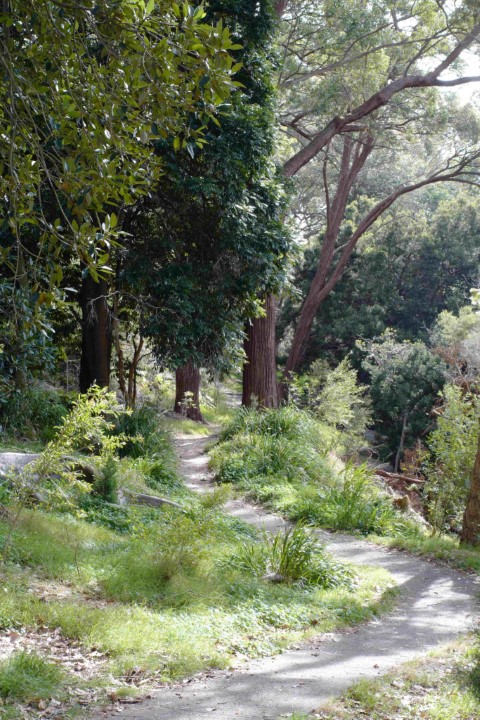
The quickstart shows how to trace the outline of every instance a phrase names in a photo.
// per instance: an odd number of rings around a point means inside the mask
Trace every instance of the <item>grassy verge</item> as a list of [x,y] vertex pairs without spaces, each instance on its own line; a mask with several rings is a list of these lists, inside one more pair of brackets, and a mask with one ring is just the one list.
[[375,680],[363,680],[352,687],[339,699],[322,706],[310,716],[293,715],[290,720],[301,720],[309,718],[320,718],[324,720],[356,720],[360,718],[371,720],[417,720],[478,720],[480,716],[480,664],[478,650],[473,639],[469,637],[441,649],[420,660],[404,664],[396,671]]
[[292,407],[285,408],[261,413],[245,410],[239,411],[221,434],[219,442],[211,451],[211,466],[219,482],[232,484],[250,498],[294,521],[301,521],[336,531],[359,533],[376,542],[433,558],[463,570],[480,572],[480,550],[473,548],[460,548],[456,537],[432,536],[420,525],[393,507],[391,498],[372,478],[367,468],[341,464],[331,451],[334,440],[331,429],[315,420],[309,415]]

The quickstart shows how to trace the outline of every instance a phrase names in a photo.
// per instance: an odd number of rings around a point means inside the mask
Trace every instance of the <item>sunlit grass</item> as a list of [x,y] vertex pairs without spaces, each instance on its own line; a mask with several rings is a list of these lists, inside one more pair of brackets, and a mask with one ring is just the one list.
[[[233,567],[228,568],[219,560],[236,548],[249,531],[236,522],[200,505],[190,516],[176,516],[172,510],[152,527],[144,526],[140,537],[120,536],[112,531],[82,521],[35,512],[26,513],[14,535],[12,560],[4,577],[4,589],[0,596],[0,626],[4,629],[22,626],[60,628],[64,636],[107,653],[111,671],[120,676],[135,667],[145,672],[160,673],[163,679],[177,678],[207,667],[226,667],[244,657],[271,654],[310,634],[334,629],[371,618],[392,604],[391,579],[385,571],[361,568],[358,572],[358,586],[353,590],[343,586],[327,589],[292,584],[270,583]],[[68,584],[72,597],[39,599],[29,590],[35,576]]]

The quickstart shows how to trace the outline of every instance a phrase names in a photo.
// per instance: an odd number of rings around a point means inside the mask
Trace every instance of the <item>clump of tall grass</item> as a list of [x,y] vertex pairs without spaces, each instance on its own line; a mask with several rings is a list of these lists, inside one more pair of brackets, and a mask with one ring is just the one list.
[[288,406],[275,410],[268,410],[261,412],[249,409],[239,410],[221,434],[219,445],[214,448],[211,454],[211,466],[220,482],[231,482],[255,493],[255,487],[274,482],[304,483],[330,479],[332,474],[331,465],[326,457],[331,445],[331,433],[306,412]]
[[347,465],[337,476],[337,482],[333,485],[316,488],[309,487],[302,493],[292,513],[293,518],[313,522],[329,529],[346,531],[357,530],[364,534],[375,533],[381,535],[394,531],[403,521],[392,504],[391,500],[373,479],[370,472],[366,466]]
[[265,532],[260,541],[244,542],[226,561],[227,566],[252,574],[263,579],[278,582],[292,582],[304,585],[316,585],[326,588],[334,587],[342,585],[352,587],[353,575],[349,568],[336,560],[314,536],[312,532],[301,525],[289,527],[273,536]]
[[35,653],[29,653],[22,651],[14,654],[0,665],[0,697],[6,700],[13,700],[23,702],[35,701],[52,698],[59,689],[64,679],[64,673],[59,666],[47,661]]

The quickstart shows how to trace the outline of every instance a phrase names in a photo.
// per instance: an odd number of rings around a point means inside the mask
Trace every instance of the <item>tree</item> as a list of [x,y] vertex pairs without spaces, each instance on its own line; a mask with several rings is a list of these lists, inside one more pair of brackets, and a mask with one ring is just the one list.
[[275,325],[275,298],[270,292],[265,298],[262,316],[250,319],[246,324],[244,349],[246,361],[243,366],[242,391],[242,405],[249,407],[253,405],[263,408],[274,408],[279,406],[279,389],[277,385],[275,356],[276,352]]
[[[471,484],[464,515],[461,537],[461,542],[477,545],[480,543],[480,426],[479,432],[477,449],[474,466],[472,472]],[[478,307],[480,304],[480,290],[475,288],[472,292],[473,303]]]
[[[390,326],[400,341],[421,339],[435,347],[440,342],[430,338],[430,331],[441,312],[458,313],[468,301],[471,286],[476,282],[480,257],[480,206],[472,188],[458,185],[427,188],[406,198],[388,211],[358,244],[339,282],[321,305],[315,317],[304,359],[306,365],[320,357],[328,357],[331,362],[338,363],[350,353],[355,366],[360,370],[360,360],[355,345],[358,338],[371,339],[380,335]],[[312,238],[303,254],[303,264],[296,269],[292,282],[292,292],[283,300],[278,324],[280,337],[289,337],[297,317],[301,303],[315,274],[321,236],[321,220],[315,213],[315,198],[307,197],[305,202],[314,206],[303,210],[297,202],[298,218],[310,223]],[[349,226],[376,190],[376,184],[384,180],[385,169],[381,165],[356,190],[346,211],[346,228],[339,240],[343,242]],[[396,161],[388,166],[392,174],[397,164],[405,164],[410,155],[399,151]]]
[[[151,152],[151,139],[173,137],[179,147],[202,142],[202,128],[233,88],[234,61],[229,52],[235,47],[221,21],[214,26],[204,22],[205,10],[166,0],[115,0],[66,3],[55,0],[9,0],[3,4],[0,16],[0,60],[3,80],[0,84],[0,200],[2,207],[0,262],[5,280],[13,284],[10,314],[15,325],[12,331],[22,336],[22,300],[17,291],[30,295],[32,304],[51,302],[53,286],[62,284],[64,266],[74,256],[97,283],[99,267],[107,269],[118,232],[117,209],[131,204],[147,192],[161,172],[161,158]],[[88,302],[90,282],[86,279],[82,295]],[[93,289],[92,297],[101,297],[102,287]],[[100,376],[96,367],[92,376]]]
[[162,155],[165,171],[151,195],[132,210],[124,226],[132,239],[126,241],[126,255],[121,259],[120,290],[136,296],[142,309],[142,333],[148,340],[159,366],[177,369],[177,410],[186,391],[198,396],[198,374],[191,369],[202,367],[220,371],[239,358],[239,346],[245,317],[258,312],[257,298],[281,276],[289,242],[280,220],[285,194],[272,159],[275,138],[271,75],[270,48],[274,22],[269,2],[263,2],[254,8],[249,2],[232,5],[219,2],[210,4],[209,10],[215,18],[220,13],[243,49],[236,51],[236,59],[243,64],[237,75],[243,91],[232,96],[230,107],[224,109],[219,126],[212,123],[205,129],[206,144],[200,153],[193,149],[175,153],[164,143],[158,143],[157,150]]
[[401,2],[392,10],[391,3],[381,2],[365,8],[364,3],[311,3],[307,1],[280,4],[283,15],[284,60],[279,79],[283,99],[282,120],[292,143],[301,146],[284,163],[284,174],[290,178],[318,157],[318,177],[322,178],[326,215],[326,227],[316,272],[301,309],[285,368],[285,377],[297,370],[303,358],[312,323],[320,305],[339,281],[360,238],[398,199],[427,185],[449,181],[472,182],[472,166],[479,157],[478,149],[468,140],[463,144],[453,137],[432,168],[432,155],[416,178],[405,176],[398,185],[389,183],[374,205],[366,208],[342,245],[339,239],[352,188],[374,153],[393,143],[404,143],[413,130],[421,136],[425,131],[425,121],[442,117],[442,101],[431,91],[422,94],[418,89],[448,87],[480,80],[479,76],[443,77],[444,72],[458,68],[462,53],[478,41],[480,26],[475,8],[468,1],[450,10],[435,2],[415,3]]
[[472,473],[470,489],[465,510],[461,535],[461,542],[476,545],[480,545],[480,426],[479,428],[478,443],[475,461]]
[[428,429],[431,424],[430,413],[438,394],[445,382],[445,366],[441,359],[433,354],[422,342],[397,342],[395,336],[387,332],[381,339],[361,344],[366,355],[363,365],[364,370],[368,372],[371,380],[370,389],[375,420],[381,432],[387,436],[390,453],[395,453],[395,471],[398,471],[404,448],[410,442]]

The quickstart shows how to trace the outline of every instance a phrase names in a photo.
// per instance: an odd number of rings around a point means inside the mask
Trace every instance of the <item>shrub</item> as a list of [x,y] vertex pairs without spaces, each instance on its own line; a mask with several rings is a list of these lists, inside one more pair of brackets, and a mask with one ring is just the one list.
[[411,446],[421,434],[427,430],[431,424],[430,412],[435,403],[438,393],[442,389],[445,382],[446,364],[422,342],[398,342],[392,331],[387,331],[381,338],[357,345],[367,354],[362,367],[369,373],[371,380],[371,394],[376,424],[381,433],[387,437],[389,450],[392,455],[396,452],[396,469],[398,470],[404,447]]
[[428,498],[429,520],[437,531],[461,527],[461,517],[464,510],[476,453],[478,434],[478,420],[480,412],[480,399],[478,395],[464,394],[461,388],[453,385],[447,385],[443,393],[444,406],[443,413],[438,419],[436,428],[430,435],[428,439],[429,454],[426,461],[427,481],[425,485],[425,492]]
[[53,439],[56,428],[68,412],[70,404],[70,399],[67,394],[57,390],[49,390],[41,388],[31,388],[24,391],[11,394],[7,403],[0,405],[0,423],[3,427],[4,434],[20,437],[25,437],[29,439],[38,439],[43,442],[47,442]]
[[345,565],[336,561],[305,527],[298,525],[272,536],[264,533],[261,542],[245,542],[225,562],[229,567],[277,582],[298,582],[308,585],[319,585],[325,588],[341,585],[352,585],[353,574]]
[[211,465],[220,481],[240,484],[245,489],[251,490],[254,485],[262,485],[266,482],[304,482],[328,480],[331,476],[331,468],[326,456],[332,444],[332,435],[329,429],[321,425],[308,413],[290,405],[276,410],[267,410],[260,412],[249,409],[239,410],[221,434],[220,443],[211,452]]
[[115,434],[125,436],[126,440],[119,452],[121,457],[139,458],[147,456],[151,458],[172,458],[171,437],[169,431],[161,421],[161,416],[156,409],[148,405],[144,405],[128,413],[123,413],[117,416],[114,430]]
[[291,395],[293,402],[300,407],[310,410],[320,421],[334,430],[339,431],[338,442],[346,451],[351,451],[364,444],[365,431],[370,420],[369,400],[366,387],[359,384],[356,371],[350,366],[348,359],[344,359],[333,371],[324,360],[317,360],[311,366],[309,372],[295,379],[291,386]]
[[107,502],[114,503],[117,501],[117,463],[114,458],[110,456],[106,460],[93,485],[92,494]]

